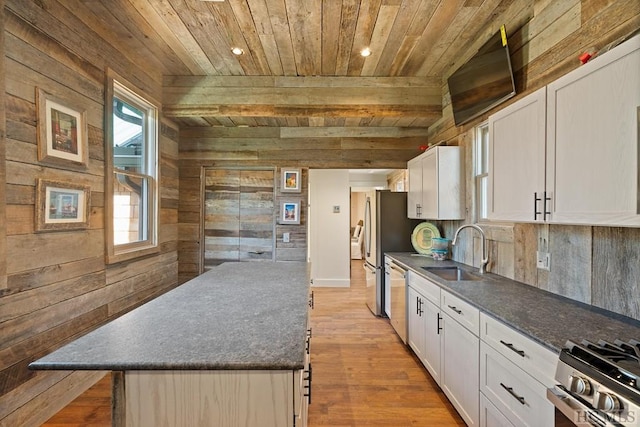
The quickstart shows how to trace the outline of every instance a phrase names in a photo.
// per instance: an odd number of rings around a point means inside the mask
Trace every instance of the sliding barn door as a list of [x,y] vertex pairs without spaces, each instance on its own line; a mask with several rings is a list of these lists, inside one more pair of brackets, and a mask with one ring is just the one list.
[[275,222],[274,203],[274,170],[239,170],[205,169],[204,208],[204,270],[223,262],[236,261],[270,261],[274,259],[274,226]]

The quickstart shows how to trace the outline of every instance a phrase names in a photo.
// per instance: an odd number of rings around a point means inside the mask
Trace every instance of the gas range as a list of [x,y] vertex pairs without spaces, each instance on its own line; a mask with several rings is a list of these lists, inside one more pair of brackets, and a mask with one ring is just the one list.
[[555,388],[548,391],[547,396],[554,404],[575,426],[607,426],[640,427],[640,341],[632,340],[626,342],[618,340],[611,342],[600,341],[596,343],[584,340],[579,343],[568,341],[560,354],[555,377],[558,383]]

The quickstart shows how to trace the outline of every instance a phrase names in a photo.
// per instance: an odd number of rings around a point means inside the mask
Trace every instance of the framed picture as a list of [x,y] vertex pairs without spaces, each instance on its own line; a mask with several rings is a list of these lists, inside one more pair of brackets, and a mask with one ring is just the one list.
[[88,140],[86,111],[68,107],[64,101],[49,94],[37,88],[36,97],[38,124],[37,134],[38,150],[38,161],[62,165],[72,165],[86,168],[88,163]]
[[297,201],[285,201],[281,202],[280,219],[280,224],[300,224],[300,210],[301,208],[299,200]]
[[74,229],[87,229],[89,224],[90,202],[90,187],[82,185],[56,181],[38,179],[36,189],[36,216],[35,214],[36,222],[35,227],[37,231],[67,230]]
[[282,178],[281,191],[284,192],[301,193],[301,169],[290,169],[282,168]]

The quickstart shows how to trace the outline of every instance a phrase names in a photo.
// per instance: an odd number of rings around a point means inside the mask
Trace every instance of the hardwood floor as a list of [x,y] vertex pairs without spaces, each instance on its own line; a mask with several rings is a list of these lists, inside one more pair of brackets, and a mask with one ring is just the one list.
[[[439,388],[409,349],[399,339],[386,319],[374,317],[365,304],[365,288],[362,261],[351,261],[352,276],[350,288],[314,288],[315,309],[311,311],[311,324],[313,332],[311,343],[311,358],[313,369],[312,400],[309,409],[309,427],[428,426],[448,427],[465,425]],[[45,427],[110,427],[110,376],[106,377],[45,423]]]

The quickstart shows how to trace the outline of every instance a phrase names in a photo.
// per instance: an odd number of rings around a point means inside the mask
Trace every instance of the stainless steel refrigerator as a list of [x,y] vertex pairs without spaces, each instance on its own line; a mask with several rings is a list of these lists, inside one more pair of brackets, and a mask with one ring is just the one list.
[[392,192],[388,190],[377,190],[366,193],[364,221],[364,234],[365,258],[364,267],[367,286],[366,295],[366,303],[375,316],[384,316],[385,294],[384,284],[385,280],[384,252],[415,252],[411,242],[411,233],[420,220],[412,220],[407,218],[407,192]]

